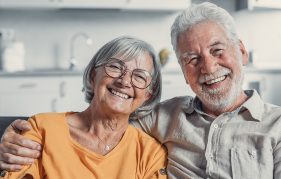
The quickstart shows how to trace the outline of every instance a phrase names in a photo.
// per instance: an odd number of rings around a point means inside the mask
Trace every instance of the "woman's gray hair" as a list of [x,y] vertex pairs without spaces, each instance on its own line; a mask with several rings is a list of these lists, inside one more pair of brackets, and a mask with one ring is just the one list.
[[214,4],[207,2],[203,2],[205,3],[197,4],[193,4],[177,16],[171,28],[171,42],[173,46],[173,48],[177,56],[179,57],[178,50],[177,48],[179,35],[183,32],[190,29],[191,28],[195,25],[201,22],[206,21],[213,21],[217,23],[223,27],[229,39],[237,43],[239,42],[239,38],[238,38],[235,26],[234,20],[230,14],[225,10],[221,8]]
[[134,112],[130,116],[131,119],[135,119],[140,118],[150,113],[156,104],[160,101],[161,95],[161,75],[159,62],[156,55],[153,47],[149,44],[142,40],[131,37],[125,36],[120,37],[112,40],[101,47],[91,60],[87,66],[84,72],[83,79],[83,90],[85,94],[85,98],[86,102],[90,103],[94,97],[94,93],[91,87],[93,76],[92,72],[98,67],[102,66],[108,62],[110,58],[118,56],[125,60],[129,60],[136,59],[141,56],[146,54],[150,55],[153,61],[154,68],[152,74],[152,81],[149,87],[151,92],[151,97],[140,107]]

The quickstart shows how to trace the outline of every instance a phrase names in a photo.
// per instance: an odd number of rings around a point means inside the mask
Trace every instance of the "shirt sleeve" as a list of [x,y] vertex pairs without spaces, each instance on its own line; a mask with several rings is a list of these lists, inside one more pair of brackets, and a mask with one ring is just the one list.
[[281,141],[279,141],[279,142],[275,148],[274,151],[273,156],[274,154],[274,179],[280,179],[281,177]]
[[131,120],[130,123],[131,124],[135,127],[142,129],[142,130],[151,136],[152,136],[152,131],[155,126],[155,123],[156,119],[154,113],[155,115],[155,111],[152,111],[151,113],[141,118],[135,120]]
[[146,179],[166,179],[167,177],[166,167],[167,165],[167,154],[165,148],[161,145],[157,145],[157,147],[154,147],[154,151],[153,151],[150,156],[152,158],[150,159],[148,164],[147,165],[145,175],[141,178]]
[[[35,179],[43,178],[44,174],[43,168],[42,166],[41,157],[40,159],[36,159],[34,163],[33,164],[24,166],[20,171],[16,172],[7,172],[4,178],[5,179],[20,179],[29,174],[30,175]],[[38,129],[38,124],[34,115],[32,117],[28,119],[28,121],[31,125],[32,129],[31,130],[24,133],[23,136],[24,136],[37,142],[41,144],[42,144],[42,137],[40,133],[41,132],[39,128]]]
[[20,171],[16,172],[9,172],[5,175],[4,179],[20,179],[27,175],[31,175],[34,179],[43,179],[43,169],[41,165],[39,164],[41,160],[39,159],[40,160],[35,160],[35,162],[31,165],[24,166]]

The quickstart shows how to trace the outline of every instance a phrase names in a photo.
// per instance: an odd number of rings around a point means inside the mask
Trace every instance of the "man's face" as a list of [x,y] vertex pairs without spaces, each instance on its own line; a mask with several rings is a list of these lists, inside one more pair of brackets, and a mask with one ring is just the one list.
[[182,70],[184,74],[187,83],[189,83],[192,89],[203,103],[203,107],[207,107],[210,111],[215,111],[228,109],[234,106],[239,97],[242,93],[242,88],[243,76],[242,65],[247,63],[248,56],[241,41],[239,44],[230,40],[222,27],[216,23],[211,21],[205,21],[196,25],[190,29],[181,33],[179,37],[178,46],[178,54]]

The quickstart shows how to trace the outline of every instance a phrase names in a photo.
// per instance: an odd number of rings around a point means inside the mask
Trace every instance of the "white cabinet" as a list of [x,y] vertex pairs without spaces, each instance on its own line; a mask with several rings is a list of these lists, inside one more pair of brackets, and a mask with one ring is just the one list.
[[80,76],[63,76],[60,81],[59,87],[60,89],[59,91],[60,97],[58,101],[58,106],[57,111],[80,111],[85,110],[88,106],[89,104],[85,102],[84,92],[82,92],[82,75],[78,75]]
[[0,8],[8,8],[6,9],[21,8],[53,8],[57,6],[57,0],[0,0]]
[[79,9],[89,9],[93,8],[100,9],[110,9],[131,10],[160,10],[169,11],[180,10],[185,8],[190,4],[190,0],[105,0],[61,0],[63,1],[59,4],[59,8],[68,9],[68,8]]
[[237,0],[237,8],[240,9],[245,9],[245,8],[250,10],[259,9],[281,9],[281,0]]
[[120,9],[124,7],[127,3],[127,0],[61,0],[61,3],[59,3],[59,8],[70,9],[108,9]]
[[281,9],[281,0],[248,0],[249,6],[250,9],[259,8],[268,8],[277,9]]
[[0,82],[1,86],[0,91],[0,115],[5,116],[3,115],[10,116],[12,115],[17,116],[29,116],[33,114],[44,112],[53,112],[76,111],[80,111],[87,108],[88,104],[84,100],[84,95],[81,91],[82,87],[82,74],[77,75],[65,75],[49,76],[18,76],[0,77]]
[[129,0],[125,9],[132,10],[171,10],[181,10],[188,7],[190,4],[190,0]]
[[0,90],[0,115],[9,115],[28,116],[37,113],[41,112],[45,112],[56,111],[57,106],[58,94],[58,88],[59,90],[58,82],[52,78],[48,77],[8,77],[4,78],[0,78],[1,87]]
[[181,10],[185,8],[190,4],[190,0],[0,0],[0,8],[9,9],[33,9],[31,8],[38,9],[77,9],[109,9],[130,10],[147,10],[174,11]]
[[277,105],[281,105],[281,97],[280,93],[281,85],[281,72],[278,68],[278,70],[248,70],[245,75],[244,84],[244,89],[256,89],[259,93],[264,101],[267,102]]
[[162,74],[162,94],[161,101],[172,98],[178,96],[184,96],[188,95],[191,96],[195,96],[193,91],[192,91],[190,87],[186,82],[184,77],[181,71],[163,71]]

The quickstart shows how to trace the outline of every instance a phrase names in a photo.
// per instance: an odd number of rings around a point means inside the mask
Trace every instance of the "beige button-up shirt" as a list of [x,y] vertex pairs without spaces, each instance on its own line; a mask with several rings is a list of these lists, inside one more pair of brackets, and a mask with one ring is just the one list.
[[145,131],[157,139],[168,148],[168,174],[170,178],[183,179],[187,178],[237,179],[281,179],[281,107],[265,103],[261,99],[256,91],[244,91],[250,98],[240,107],[232,112],[222,114],[214,119],[209,116],[200,110],[200,103],[198,98],[187,97],[177,97],[163,102],[158,105],[152,114],[143,119],[134,122],[134,125],[141,127]]

